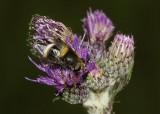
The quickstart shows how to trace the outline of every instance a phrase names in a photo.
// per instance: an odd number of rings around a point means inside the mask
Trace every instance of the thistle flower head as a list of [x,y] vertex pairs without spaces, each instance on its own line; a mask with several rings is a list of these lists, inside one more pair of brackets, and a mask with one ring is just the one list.
[[98,11],[93,12],[90,10],[87,14],[87,18],[85,18],[83,19],[84,27],[85,32],[89,35],[91,42],[91,43],[104,42],[111,36],[114,29],[114,27],[111,20],[103,13],[105,12],[100,11],[96,10]]
[[[47,74],[47,76],[40,76],[35,80],[34,80],[27,78],[29,80],[35,82],[52,86],[58,91],[58,93],[65,91],[64,90],[82,82],[83,82],[83,76],[94,68],[95,64],[95,62],[93,61],[89,61],[90,57],[90,53],[89,49],[85,48],[84,49],[83,41],[77,35],[73,35],[66,26],[59,22],[56,22],[51,19],[44,16],[35,15],[32,19],[31,22],[31,29],[34,33],[30,36],[29,41],[31,48],[36,54],[39,58],[41,62],[40,66],[34,62],[31,58],[29,58],[32,63],[40,70],[41,70]],[[72,70],[69,66],[64,63],[63,67],[61,63],[63,63],[63,58],[56,58],[54,59],[58,61],[53,62],[50,58],[43,58],[45,50],[48,50],[48,45],[53,45],[58,43],[60,45],[68,47],[66,48],[75,52],[76,57],[78,57],[84,61],[85,66],[79,71]],[[50,56],[54,57],[54,54]],[[64,53],[68,53],[70,52],[66,52]],[[59,53],[61,52],[56,52]],[[71,57],[73,56],[72,54]]]
[[[114,39],[111,46],[110,45],[109,50],[107,54],[106,62],[108,63],[109,69],[105,69],[109,71],[108,74],[112,74],[112,73],[117,74],[113,76],[117,77],[118,76],[123,76],[127,74],[129,69],[131,68],[131,65],[133,65],[134,59],[134,44],[133,37],[128,36],[120,34],[117,34]],[[116,71],[118,72],[113,72]],[[109,75],[111,76],[113,75]],[[114,67],[111,67],[112,66]]]

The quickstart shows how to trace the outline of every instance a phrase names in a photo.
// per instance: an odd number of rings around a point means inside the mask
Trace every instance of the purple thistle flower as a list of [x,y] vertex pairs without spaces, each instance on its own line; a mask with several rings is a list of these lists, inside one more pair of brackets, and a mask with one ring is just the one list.
[[98,10],[92,13],[91,9],[87,14],[87,18],[85,18],[83,19],[84,27],[84,31],[89,35],[91,42],[91,43],[104,42],[111,36],[114,29],[114,27],[111,20],[101,11],[98,11]]
[[63,38],[67,37],[65,36],[71,37],[72,35],[71,31],[62,23],[61,22],[57,22],[45,16],[35,15],[34,15],[31,21],[30,25],[30,29],[36,30],[34,31],[36,32],[35,35],[34,34],[33,39],[35,39],[39,41],[40,39],[40,41],[44,41],[45,42],[41,42],[46,44],[49,43],[53,43],[54,40],[52,39],[55,38],[53,39],[58,38],[60,35]]
[[40,76],[35,80],[27,78],[25,79],[29,80],[33,82],[37,82],[41,84],[44,84],[55,87],[58,91],[58,93],[63,92],[64,89],[68,87],[70,87],[76,84],[78,84],[84,81],[82,80],[84,79],[82,79],[84,75],[85,74],[92,70],[94,67],[94,62],[92,62],[88,63],[86,67],[82,70],[78,72],[72,70],[67,68],[62,67],[58,65],[51,65],[50,63],[46,64],[45,65],[42,61],[41,64],[41,65],[36,64],[31,58],[29,58],[32,63],[40,70],[46,73],[48,75],[46,76]]
[[[40,76],[34,80],[27,78],[25,78],[33,82],[37,82],[43,84],[44,84],[55,87],[57,89],[58,93],[63,92],[63,90],[71,87],[75,85],[75,84],[79,84],[84,81],[83,78],[84,75],[89,72],[93,69],[95,65],[95,61],[88,61],[90,58],[90,52],[87,48],[82,45],[83,41],[83,39],[81,42],[80,37],[76,36],[78,35],[73,35],[66,26],[59,22],[56,22],[44,16],[35,15],[32,19],[31,22],[31,29],[36,33],[30,36],[30,41],[33,41],[30,45],[32,49],[38,56],[41,61],[41,65],[36,64],[31,58],[29,58],[32,63],[40,70],[46,73],[48,75],[46,76]],[[53,44],[61,42],[60,40],[62,40],[63,45],[67,45],[75,51],[81,59],[83,59],[85,63],[85,67],[79,71],[75,71],[66,66],[62,66],[58,63],[52,63],[51,59],[45,58],[43,57],[44,53],[44,50],[46,50],[47,46]]]

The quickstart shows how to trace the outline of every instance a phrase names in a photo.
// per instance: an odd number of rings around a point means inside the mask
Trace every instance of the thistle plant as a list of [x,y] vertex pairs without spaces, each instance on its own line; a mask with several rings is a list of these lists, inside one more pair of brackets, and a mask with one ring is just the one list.
[[120,91],[128,84],[131,77],[132,70],[134,63],[134,43],[133,36],[126,35],[122,34],[116,34],[111,44],[107,50],[106,47],[106,43],[112,34],[115,27],[110,19],[106,16],[104,12],[98,10],[93,12],[91,10],[87,12],[87,17],[82,20],[84,33],[83,37],[76,35],[61,22],[57,22],[45,16],[35,15],[32,18],[30,25],[30,35],[28,41],[31,51],[39,60],[39,64],[35,63],[29,56],[29,60],[40,70],[46,73],[46,76],[40,76],[35,79],[26,78],[27,80],[38,83],[47,85],[53,87],[56,91],[55,95],[61,99],[71,104],[82,104],[87,110],[89,114],[112,114],[112,106],[114,102],[114,99],[118,92]]

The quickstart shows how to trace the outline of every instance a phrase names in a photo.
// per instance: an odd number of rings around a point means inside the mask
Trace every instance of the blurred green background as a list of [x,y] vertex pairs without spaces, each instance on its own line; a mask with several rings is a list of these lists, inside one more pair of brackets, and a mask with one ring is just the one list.
[[115,99],[122,102],[114,105],[114,109],[113,109],[116,114],[160,114],[160,98],[160,90],[159,86],[160,80],[160,34],[160,2],[155,0],[25,0],[0,0],[0,39],[1,65],[0,72],[1,70],[0,79],[0,114],[76,114],[86,114],[85,110],[79,105],[70,105],[62,101],[53,102],[54,92],[52,87],[50,87],[26,81],[24,77],[27,76],[32,78],[38,74],[43,74],[28,60],[27,56],[31,55],[26,40],[28,36],[28,24],[31,18],[31,15],[36,14],[45,15],[50,17],[55,20],[63,22],[67,26],[71,27],[74,33],[83,34],[81,19],[86,16],[86,11],[90,6],[93,10],[98,9],[102,9],[112,20],[116,28],[114,33],[120,32],[128,34],[132,34],[135,38],[136,51],[135,64],[132,78],[129,84]]

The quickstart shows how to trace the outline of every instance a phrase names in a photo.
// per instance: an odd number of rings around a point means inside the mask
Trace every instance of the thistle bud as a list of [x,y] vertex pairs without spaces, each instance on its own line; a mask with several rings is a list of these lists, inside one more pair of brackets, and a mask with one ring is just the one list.
[[116,92],[120,91],[127,83],[128,85],[128,83],[130,79],[130,74],[131,74],[134,62],[134,44],[133,37],[128,36],[120,34],[117,34],[114,39],[111,46],[109,48],[109,52],[108,50],[106,61],[105,59],[106,65],[105,71],[104,71],[109,78],[109,85],[114,85],[115,83],[116,91]]
[[120,91],[121,88],[129,82],[130,76],[131,75],[129,75],[132,70],[133,65],[134,61],[134,44],[133,37],[126,36],[121,34],[119,34],[115,36],[114,41],[113,41],[111,46],[110,46],[108,51],[106,55],[104,51],[102,54],[103,54],[103,57],[100,57],[96,63],[96,66],[99,66],[94,69],[88,74],[87,81],[88,87],[95,91],[100,91],[105,88],[108,87],[110,87],[116,83],[122,83],[117,85],[122,86],[118,88],[119,90],[117,91]]

